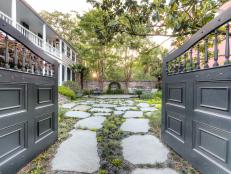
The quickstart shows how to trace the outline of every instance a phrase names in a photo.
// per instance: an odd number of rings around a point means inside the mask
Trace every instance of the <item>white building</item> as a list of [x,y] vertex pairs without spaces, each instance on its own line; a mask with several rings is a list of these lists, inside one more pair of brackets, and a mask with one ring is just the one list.
[[74,72],[73,74],[70,68],[70,65],[77,62],[76,50],[66,41],[55,32],[32,8],[31,6],[27,4],[24,0],[0,0],[0,18],[4,19],[8,23],[15,27],[19,31],[33,43],[48,55],[59,62],[59,86],[65,81],[70,80],[74,80]]

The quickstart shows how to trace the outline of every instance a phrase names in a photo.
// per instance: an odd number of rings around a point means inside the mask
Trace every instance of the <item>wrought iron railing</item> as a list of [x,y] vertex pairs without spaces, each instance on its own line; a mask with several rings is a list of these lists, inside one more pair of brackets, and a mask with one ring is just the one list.
[[230,64],[230,44],[231,38],[230,25],[231,7],[230,10],[225,13],[220,15],[212,21],[206,25],[199,31],[189,40],[180,48],[170,53],[164,60],[164,64],[165,72],[169,75],[173,75],[181,73],[185,73],[195,71],[203,70],[220,67],[221,66],[226,66]]
[[0,30],[0,66],[1,68],[10,69],[23,72],[28,73],[45,76],[53,77],[54,75],[54,65],[43,59],[31,51],[25,46],[4,32]]

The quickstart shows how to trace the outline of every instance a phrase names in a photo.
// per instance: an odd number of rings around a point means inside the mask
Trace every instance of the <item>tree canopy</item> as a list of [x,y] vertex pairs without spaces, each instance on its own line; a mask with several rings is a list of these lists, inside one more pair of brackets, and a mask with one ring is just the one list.
[[137,80],[154,79],[161,76],[161,69],[162,59],[167,52],[167,50],[150,39],[150,36],[165,36],[174,38],[173,43],[175,47],[180,45],[193,34],[198,31],[201,27],[214,18],[218,8],[229,0],[167,0],[87,0],[95,7],[81,16],[76,12],[64,13],[56,11],[51,13],[43,11],[41,15],[59,34],[73,45],[78,52],[78,58],[79,62],[89,69],[89,78],[92,79],[91,74],[96,74],[96,77],[100,84],[105,80],[121,80],[128,82],[131,80]]

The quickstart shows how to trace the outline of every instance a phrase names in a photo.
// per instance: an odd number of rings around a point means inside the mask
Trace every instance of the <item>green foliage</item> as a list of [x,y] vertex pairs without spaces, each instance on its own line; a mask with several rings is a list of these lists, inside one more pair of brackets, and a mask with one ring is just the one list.
[[121,159],[113,159],[111,162],[111,164],[115,166],[116,167],[120,168],[122,166],[123,162],[123,160]]
[[107,174],[109,173],[105,170],[100,169],[98,173],[99,174]]
[[61,107],[59,107],[58,114],[58,121],[61,122],[63,121],[65,113],[67,112],[67,110]]
[[154,94],[150,92],[145,92],[140,95],[140,99],[153,99]]
[[158,91],[154,93],[153,98],[147,101],[148,104],[154,104],[160,108],[162,107],[158,105],[161,105],[162,101],[162,92],[160,91]]
[[76,98],[76,95],[74,91],[68,87],[64,86],[59,86],[58,91],[59,93],[67,97],[68,97],[73,100]]
[[139,99],[142,94],[144,92],[141,90],[137,90],[134,92],[138,95]]
[[66,81],[63,83],[63,87],[64,86],[69,88],[76,93],[78,93],[80,89],[78,82],[72,81]]

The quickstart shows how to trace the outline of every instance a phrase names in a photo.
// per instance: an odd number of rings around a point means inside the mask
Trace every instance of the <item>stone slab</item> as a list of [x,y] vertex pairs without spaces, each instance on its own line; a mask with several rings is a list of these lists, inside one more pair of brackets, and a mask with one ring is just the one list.
[[144,107],[139,109],[142,111],[145,112],[152,112],[158,110],[154,107]]
[[131,118],[142,117],[143,116],[143,112],[141,111],[126,111],[124,115],[125,118]]
[[87,110],[91,109],[91,107],[87,105],[77,105],[77,106],[73,108],[73,110],[80,111],[89,111]]
[[140,168],[136,169],[133,171],[132,170],[132,174],[178,174],[177,172],[172,169],[168,168],[162,169],[138,169]]
[[94,104],[93,107],[98,108],[113,108],[117,106],[113,104],[112,104]]
[[124,111],[114,111],[114,115],[117,116],[125,114],[124,113]]
[[70,112],[66,112],[65,115],[66,117],[79,118],[85,118],[90,117],[91,114],[87,112],[79,111],[68,111]]
[[78,121],[75,125],[76,128],[81,128],[94,129],[98,129],[102,128],[102,123],[105,121],[105,117],[99,116],[93,116],[95,117],[91,117]]
[[159,139],[154,136],[150,135],[134,135],[129,137],[122,140],[123,154],[124,158],[133,164],[151,164],[153,165],[157,163],[161,163],[165,162],[168,158],[168,156],[169,150],[161,143]]
[[91,173],[95,172],[99,169],[100,165],[99,164],[100,160],[97,151],[97,147],[96,132],[94,132],[86,130],[73,130],[71,133],[72,136],[65,141],[60,145],[54,158],[51,163],[52,167],[52,170],[59,171],[69,171],[87,173]]
[[108,113],[112,112],[112,110],[108,108],[93,108],[89,111],[92,112],[99,112]]
[[149,124],[149,120],[147,119],[136,119],[130,118],[132,119],[126,119],[126,120],[122,125],[120,129],[123,131],[131,132],[136,133],[142,133],[140,132],[144,133],[148,132],[150,128]]
[[112,114],[110,113],[95,113],[92,115],[97,116],[110,116]]
[[71,109],[77,105],[76,103],[65,103],[67,104],[63,104],[62,107],[62,108],[67,109]]
[[140,103],[136,106],[141,107],[149,107],[149,104],[147,103]]
[[122,111],[126,111],[131,109],[131,107],[121,106],[119,107],[115,107],[115,110]]

